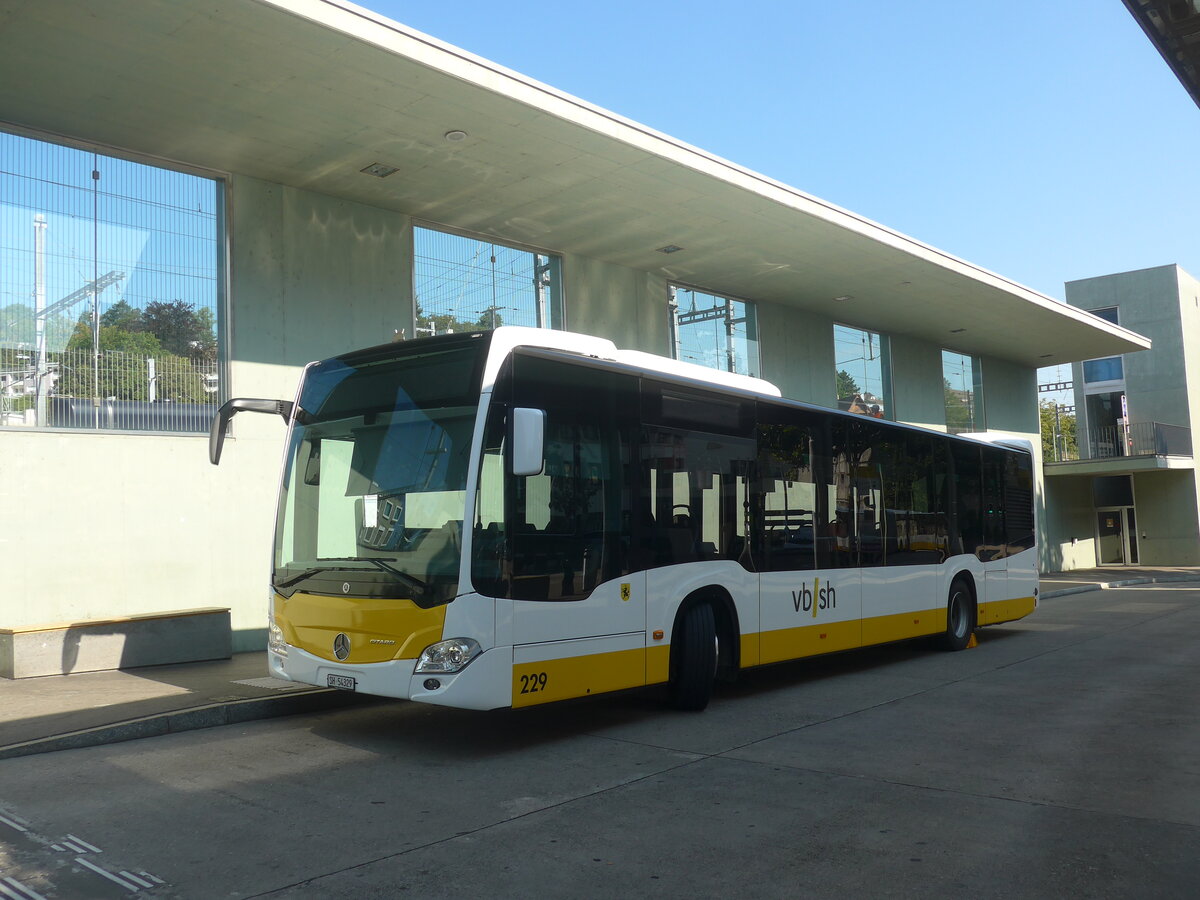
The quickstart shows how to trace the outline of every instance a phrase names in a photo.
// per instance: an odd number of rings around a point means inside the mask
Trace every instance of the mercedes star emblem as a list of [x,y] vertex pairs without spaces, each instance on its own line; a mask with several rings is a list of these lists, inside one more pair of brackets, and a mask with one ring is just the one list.
[[343,661],[347,659],[350,653],[350,639],[343,633],[339,633],[335,638],[333,642],[333,648],[335,656],[339,661]]

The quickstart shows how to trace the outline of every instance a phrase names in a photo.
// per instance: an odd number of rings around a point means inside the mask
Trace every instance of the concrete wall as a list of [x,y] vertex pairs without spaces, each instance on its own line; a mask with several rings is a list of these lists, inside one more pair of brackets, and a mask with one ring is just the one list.
[[941,354],[941,347],[907,336],[896,335],[890,339],[894,414],[898,420],[945,431],[946,421],[946,409]]
[[1139,561],[1141,565],[1156,566],[1200,566],[1200,528],[1198,524],[1196,504],[1196,479],[1194,470],[1170,470],[1152,472],[1135,475],[1133,483],[1137,530],[1139,541]]
[[1051,572],[1094,567],[1096,562],[1095,530],[1096,526],[1090,477],[1053,476],[1044,480],[1043,532],[1046,536],[1042,549],[1040,565],[1043,571]]
[[[271,529],[284,428],[277,418],[243,413],[236,419],[219,468],[208,464],[205,437],[0,431],[0,454],[6,463],[0,498],[0,549],[4,556],[4,602],[0,609],[0,627],[13,628],[214,606],[231,607],[234,651],[264,646]],[[411,221],[403,215],[236,175],[229,184],[230,292],[226,324],[231,396],[291,398],[305,362],[355,348],[388,342],[399,328],[412,335]],[[565,318],[569,328],[612,338],[620,347],[670,353],[666,279],[569,254],[563,260]],[[757,303],[762,376],[779,385],[784,395],[834,407],[833,320],[774,304]],[[940,346],[910,337],[893,337],[892,356],[895,410],[904,421],[944,428]],[[990,360],[984,362],[985,402],[989,427],[1036,434],[1034,370]]]
[[[1119,308],[1120,324],[1150,338],[1154,344],[1151,350],[1128,354],[1123,357],[1127,397],[1131,422],[1157,422],[1190,427],[1188,383],[1184,375],[1184,333],[1180,318],[1180,276],[1189,277],[1174,265],[1170,265],[1072,282],[1066,284],[1066,299],[1072,305],[1089,310],[1115,306]],[[1082,439],[1087,433],[1085,393],[1081,365],[1075,365],[1072,370],[1075,383],[1076,408],[1080,411],[1079,430]]]
[[[216,606],[231,607],[234,651],[264,645],[271,526],[284,431],[281,419],[243,414],[237,418],[220,467],[208,464],[206,436],[54,433],[0,428],[0,458],[6,460],[0,498],[0,545],[4,560],[4,601],[0,608],[0,627],[11,628]],[[237,176],[230,183],[231,284],[228,321],[231,395],[292,398],[304,362],[354,348],[389,341],[395,328],[411,328],[411,262],[408,217]]]
[[[1192,398],[1200,395],[1200,282],[1174,264],[1067,283],[1066,298],[1071,304],[1089,310],[1118,306],[1120,324],[1151,338],[1153,349],[1123,356],[1126,391],[1131,423],[1157,422],[1193,428]],[[1200,517],[1194,469],[1162,469],[1134,474],[1134,496],[1140,563],[1144,565],[1195,565],[1200,562]],[[1048,520],[1049,548],[1061,548],[1073,533],[1085,527],[1089,537],[1095,529],[1090,476],[1051,478],[1052,506]],[[1073,366],[1081,448],[1085,454],[1088,430],[1082,365]],[[1061,568],[1095,566],[1094,546],[1084,553],[1082,540],[1073,553],[1062,553]]]

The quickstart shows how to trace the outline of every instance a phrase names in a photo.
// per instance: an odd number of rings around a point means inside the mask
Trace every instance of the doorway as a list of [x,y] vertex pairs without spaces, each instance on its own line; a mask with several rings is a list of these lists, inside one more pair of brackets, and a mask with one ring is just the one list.
[[1134,507],[1103,507],[1096,510],[1096,544],[1098,565],[1138,565],[1138,553],[1135,514]]

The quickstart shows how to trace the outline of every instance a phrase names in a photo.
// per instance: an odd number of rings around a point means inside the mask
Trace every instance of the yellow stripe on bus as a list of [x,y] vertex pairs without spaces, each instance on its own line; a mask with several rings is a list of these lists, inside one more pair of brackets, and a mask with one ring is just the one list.
[[760,663],[771,663],[854,648],[860,646],[861,625],[858,619],[761,632],[759,636]]
[[1035,610],[1037,603],[1035,598],[1031,596],[982,604],[979,608],[979,624],[996,624],[1011,621],[1022,618],[1030,614]]
[[[670,646],[662,642],[649,647],[513,665],[512,706],[521,707],[669,681]],[[919,611],[740,635],[741,667],[743,668],[942,633],[946,626],[946,608]],[[980,624],[1008,621],[1030,614],[1037,605],[1033,597],[994,602],[980,607]]]
[[646,649],[625,650],[513,665],[512,707],[520,707],[641,686],[646,683]]
[[886,643],[917,637],[942,633],[947,628],[947,610],[943,607],[934,609],[866,618],[862,619],[862,642],[864,646]]

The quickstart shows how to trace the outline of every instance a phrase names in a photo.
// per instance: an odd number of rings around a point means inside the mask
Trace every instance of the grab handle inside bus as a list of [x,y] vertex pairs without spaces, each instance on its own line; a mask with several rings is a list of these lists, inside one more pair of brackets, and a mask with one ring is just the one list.
[[512,475],[517,476],[529,476],[541,474],[544,466],[545,411],[531,408],[512,408],[510,419],[510,433],[512,452]]
[[209,445],[210,462],[215,466],[219,463],[228,423],[237,412],[247,411],[280,415],[286,423],[290,419],[293,407],[292,401],[246,398],[230,399],[218,409],[210,426]]

